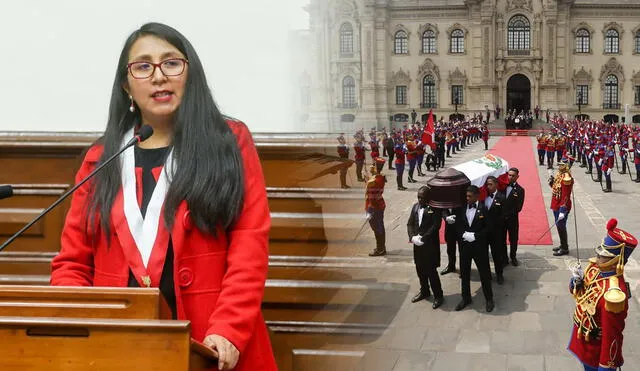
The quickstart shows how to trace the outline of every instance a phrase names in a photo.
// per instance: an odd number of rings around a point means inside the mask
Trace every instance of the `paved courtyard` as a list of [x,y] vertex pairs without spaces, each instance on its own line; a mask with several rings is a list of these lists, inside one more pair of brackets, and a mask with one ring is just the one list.
[[[518,251],[520,267],[505,267],[505,285],[493,284],[496,307],[492,313],[486,313],[478,273],[473,265],[471,286],[474,304],[460,312],[455,312],[454,307],[460,300],[460,282],[457,274],[441,275],[446,302],[438,311],[431,308],[432,299],[413,304],[409,301],[419,286],[413,263],[412,248],[407,242],[406,225],[409,209],[416,198],[416,191],[428,177],[417,177],[419,183],[405,185],[410,190],[397,192],[393,173],[385,190],[387,205],[385,216],[388,255],[377,259],[379,263],[391,267],[390,274],[381,276],[377,281],[409,284],[410,289],[400,310],[383,336],[377,340],[375,345],[381,352],[367,352],[365,369],[387,371],[432,370],[499,370],[522,371],[582,370],[578,362],[566,349],[572,327],[571,317],[575,305],[567,287],[570,275],[565,264],[566,257],[553,257],[551,250],[552,246],[520,246]],[[576,240],[580,247],[580,257],[584,261],[593,254],[593,248],[605,235],[605,223],[612,217],[619,219],[619,227],[640,236],[640,197],[635,195],[640,189],[640,184],[631,182],[628,175],[613,174],[613,193],[605,194],[577,164],[572,171],[575,178],[575,215],[577,219],[577,237],[574,225],[574,210],[570,216],[569,239],[572,257],[576,256]],[[630,283],[633,295],[626,323],[624,347],[625,370],[640,370],[640,326],[639,322],[640,304],[638,252],[626,265],[625,276]],[[449,166],[482,156],[485,152],[482,141],[478,141],[446,161]],[[549,209],[550,189],[546,183],[548,176],[546,167],[539,166],[537,174],[521,174],[521,178],[537,176],[541,179],[548,219],[539,221],[548,225],[554,221]],[[361,238],[373,239],[372,232],[368,229]],[[446,263],[446,247],[442,245],[442,264]],[[555,228],[552,232],[554,246],[559,244]],[[500,137],[492,137],[489,142],[490,148]],[[531,137],[531,147],[535,146],[535,138]]]

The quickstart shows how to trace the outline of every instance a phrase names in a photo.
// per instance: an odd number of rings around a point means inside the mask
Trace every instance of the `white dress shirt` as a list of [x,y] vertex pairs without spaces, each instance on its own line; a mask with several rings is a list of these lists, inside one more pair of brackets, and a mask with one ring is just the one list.
[[488,208],[486,209],[490,209],[492,205],[496,195],[497,191],[494,191],[490,196],[489,194],[485,200],[485,206]]
[[469,208],[469,205],[465,206],[467,207],[466,211],[466,215],[469,227],[470,226],[471,226],[477,210],[478,204],[477,200],[473,205],[475,205],[475,208]]
[[426,206],[424,207],[420,207],[419,205],[418,216],[418,227],[422,224],[422,220],[424,212],[426,208]]

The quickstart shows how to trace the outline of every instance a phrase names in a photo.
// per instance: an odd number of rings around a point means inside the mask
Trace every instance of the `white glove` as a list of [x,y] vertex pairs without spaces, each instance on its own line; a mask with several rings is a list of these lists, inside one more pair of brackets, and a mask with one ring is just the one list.
[[475,240],[475,233],[469,232],[464,232],[462,237],[464,241],[469,242],[474,242]]
[[572,275],[574,278],[583,279],[584,275],[584,272],[581,266],[577,267],[579,268],[572,268],[571,271]]
[[609,176],[610,176],[612,172],[612,168],[611,168],[607,170],[606,175]]
[[601,166],[603,162],[603,159],[601,159],[598,161],[598,165],[600,165]]
[[558,220],[563,220],[565,217],[565,213],[559,213],[558,218]]
[[370,220],[372,218],[372,214],[370,213],[366,213],[365,216],[366,220]]
[[451,215],[445,218],[445,219],[448,224],[454,224],[455,222],[456,217],[455,215]]
[[412,243],[417,246],[421,246],[425,243],[423,243],[420,235],[415,235],[417,236],[413,236],[411,240]]

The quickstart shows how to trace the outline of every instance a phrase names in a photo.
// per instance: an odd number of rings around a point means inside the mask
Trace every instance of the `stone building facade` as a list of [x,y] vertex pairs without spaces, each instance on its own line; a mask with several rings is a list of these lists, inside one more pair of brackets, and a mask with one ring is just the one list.
[[356,128],[388,125],[391,118],[402,120],[415,108],[419,121],[431,107],[438,116],[447,116],[456,112],[464,114],[494,109],[497,103],[504,109],[533,109],[537,104],[543,110],[573,115],[581,113],[597,120],[612,114],[621,119],[629,109],[628,121],[640,121],[640,43],[640,0],[309,0],[310,28],[306,34],[305,55],[309,62],[302,73],[310,99],[306,114],[307,126],[332,131],[350,130]]

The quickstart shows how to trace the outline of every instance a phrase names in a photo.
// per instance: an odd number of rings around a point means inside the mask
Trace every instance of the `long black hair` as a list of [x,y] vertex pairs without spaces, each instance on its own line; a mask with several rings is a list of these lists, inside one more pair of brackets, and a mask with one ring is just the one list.
[[[141,121],[139,110],[129,111],[130,101],[123,87],[127,80],[127,65],[131,46],[142,36],[155,36],[168,42],[184,54],[189,62],[187,79],[183,99],[174,117],[172,142],[174,171],[164,204],[164,221],[169,229],[173,226],[174,215],[181,200],[187,202],[195,226],[202,231],[216,236],[219,228],[228,229],[234,224],[242,209],[244,188],[242,160],[236,138],[214,101],[206,80],[201,62],[191,43],[178,31],[166,25],[158,23],[147,23],[129,36],[121,52],[113,85],[107,125],[104,135],[96,142],[104,146],[101,163],[119,150],[125,133]],[[100,224],[109,242],[110,228],[110,214],[115,198],[121,187],[121,165],[119,161],[113,161],[96,176],[91,188],[86,221],[92,226],[98,226],[95,217],[99,214]]]

